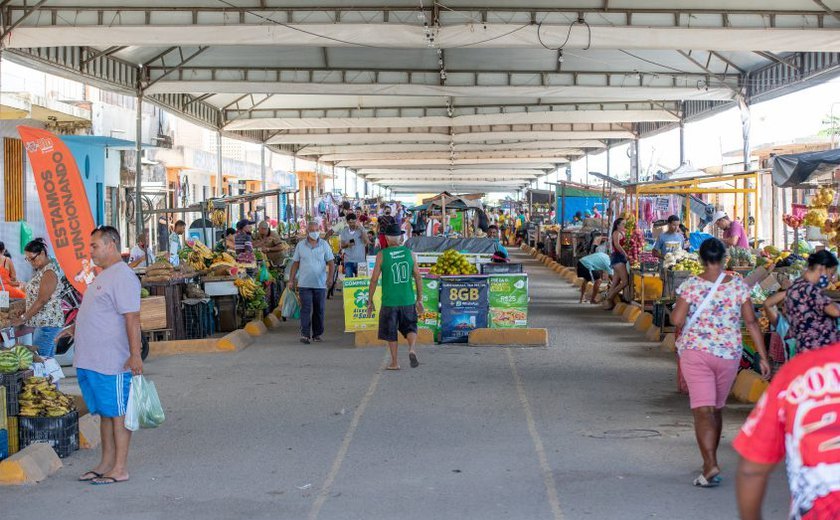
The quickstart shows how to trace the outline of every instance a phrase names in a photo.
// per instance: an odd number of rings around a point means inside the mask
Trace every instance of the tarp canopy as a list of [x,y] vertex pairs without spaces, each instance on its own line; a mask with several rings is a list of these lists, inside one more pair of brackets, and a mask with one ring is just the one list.
[[471,209],[482,209],[482,204],[480,200],[471,200],[453,195],[447,192],[443,192],[438,195],[428,199],[424,199],[424,203],[415,207],[414,210],[427,210],[433,208],[441,208],[444,206],[448,209],[463,211]]
[[840,149],[775,156],[773,162],[772,178],[775,185],[781,187],[805,187],[816,184],[821,180],[830,180],[833,174],[840,166]]
[[413,237],[406,241],[406,246],[414,252],[444,252],[449,249],[454,249],[458,251],[477,254],[491,254],[495,252],[496,248],[496,241],[488,238],[474,238],[454,239],[442,237],[422,237]]
[[532,202],[538,204],[548,204],[554,199],[554,195],[553,191],[547,190],[541,190],[536,189],[532,190],[527,190],[525,194],[525,202]]

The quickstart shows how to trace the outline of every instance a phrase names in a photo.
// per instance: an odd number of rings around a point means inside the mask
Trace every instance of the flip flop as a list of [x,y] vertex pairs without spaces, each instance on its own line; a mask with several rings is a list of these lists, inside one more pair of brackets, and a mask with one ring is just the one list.
[[400,368],[399,366],[395,367],[391,367],[390,366],[386,367],[386,370],[391,370],[395,371],[400,370]]
[[413,368],[417,368],[420,364],[415,353],[410,353],[409,356],[410,362],[410,366]]
[[130,479],[118,480],[112,477],[102,476],[97,478],[90,481],[92,485],[96,486],[116,484],[126,482]]
[[[89,482],[93,480],[98,478],[102,478],[102,474],[93,471],[89,471],[85,473],[78,479],[78,481],[83,482]],[[93,477],[87,478],[83,478],[87,475],[93,475]]]
[[694,486],[706,488],[711,488],[718,487],[721,481],[717,475],[708,479],[701,473],[693,482]]

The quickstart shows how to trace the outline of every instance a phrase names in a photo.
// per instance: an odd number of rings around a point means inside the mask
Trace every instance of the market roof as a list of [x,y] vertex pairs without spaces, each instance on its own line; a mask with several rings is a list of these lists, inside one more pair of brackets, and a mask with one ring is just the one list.
[[452,190],[507,191],[521,187],[583,153],[660,130],[735,104],[739,95],[753,102],[835,74],[840,70],[840,15],[821,1],[805,0],[679,0],[667,3],[653,0],[502,0],[489,3],[477,1],[358,0],[351,3],[328,0],[206,0],[55,0],[36,2],[4,1],[3,56],[106,88],[136,94],[208,126],[291,153],[356,170],[363,178],[397,192]]

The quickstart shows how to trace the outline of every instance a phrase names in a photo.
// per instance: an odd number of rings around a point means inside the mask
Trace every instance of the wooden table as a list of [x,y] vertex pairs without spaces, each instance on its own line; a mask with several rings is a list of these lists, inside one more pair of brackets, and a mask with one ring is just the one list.
[[142,286],[148,289],[151,295],[156,296],[163,296],[166,300],[167,323],[172,330],[172,339],[177,340],[186,339],[186,330],[183,313],[181,307],[181,301],[183,300],[187,284],[193,281],[194,276],[186,277],[174,278],[164,282],[143,282]]

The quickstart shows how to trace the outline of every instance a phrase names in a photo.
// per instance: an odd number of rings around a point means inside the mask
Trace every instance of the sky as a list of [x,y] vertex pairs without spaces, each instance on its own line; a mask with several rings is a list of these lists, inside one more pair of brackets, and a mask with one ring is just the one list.
[[[840,77],[825,83],[751,106],[751,145],[755,147],[767,144],[777,144],[801,140],[816,136],[823,126],[822,121],[828,118],[834,104],[834,114],[840,116]],[[742,148],[742,137],[740,113],[738,108],[733,108],[708,118],[686,124],[686,160],[696,168],[705,168],[733,162],[738,159],[722,156],[727,153],[736,152]],[[649,168],[669,170],[679,167],[679,130],[675,129],[640,141],[641,164],[643,171]],[[611,151],[611,175],[620,179],[630,178],[630,160],[624,147],[618,147]],[[606,153],[589,157],[590,171],[606,172]],[[572,164],[573,179],[578,182],[586,180],[584,161],[580,160]]]

